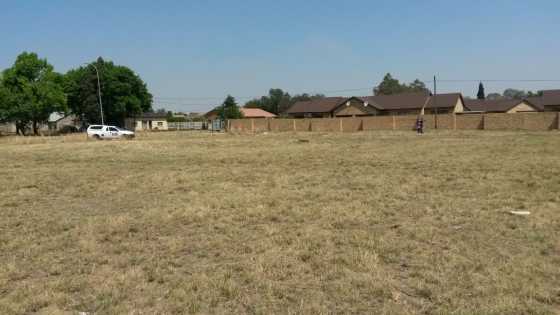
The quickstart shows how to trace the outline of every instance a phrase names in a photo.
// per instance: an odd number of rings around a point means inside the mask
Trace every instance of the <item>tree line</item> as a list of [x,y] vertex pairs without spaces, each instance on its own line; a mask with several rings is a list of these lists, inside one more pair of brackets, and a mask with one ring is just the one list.
[[536,91],[538,92],[520,90],[518,89],[508,88],[504,90],[502,94],[496,92],[490,93],[486,96],[484,86],[480,81],[477,95],[477,99],[484,100],[484,99],[493,100],[510,99],[521,100],[525,99],[529,97],[537,97],[543,95],[543,91]]
[[30,129],[36,135],[40,125],[47,123],[50,115],[55,112],[76,115],[84,126],[101,122],[101,115],[99,107],[98,85],[96,67],[99,72],[101,91],[105,123],[123,126],[125,118],[139,113],[152,111],[152,96],[148,91],[147,86],[137,74],[127,67],[115,64],[100,57],[92,63],[80,66],[63,74],[54,71],[54,67],[45,59],[41,58],[35,53],[22,52],[11,67],[2,71],[0,77],[0,122],[13,122],[16,126],[17,133],[25,136]]

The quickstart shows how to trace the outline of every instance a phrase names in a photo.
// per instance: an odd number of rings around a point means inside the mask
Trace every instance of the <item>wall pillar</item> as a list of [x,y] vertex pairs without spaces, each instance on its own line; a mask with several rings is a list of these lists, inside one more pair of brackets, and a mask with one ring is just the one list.
[[297,130],[296,125],[296,121],[297,120],[293,119],[293,131],[296,132]]
[[339,131],[342,132],[343,132],[343,122],[341,118],[339,118]]
[[392,115],[392,126],[393,130],[396,130],[396,119],[395,115]]
[[251,119],[251,131],[254,135],[255,132],[254,119]]
[[456,130],[457,128],[457,117],[455,113],[453,113],[453,130]]

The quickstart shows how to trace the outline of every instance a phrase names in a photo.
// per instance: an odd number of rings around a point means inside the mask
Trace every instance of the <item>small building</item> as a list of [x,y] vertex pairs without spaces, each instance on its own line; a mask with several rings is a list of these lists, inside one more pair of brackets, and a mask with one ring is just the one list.
[[321,118],[344,117],[373,116],[384,115],[416,115],[421,113],[423,108],[425,113],[456,113],[464,111],[464,101],[461,93],[453,93],[432,95],[428,93],[405,93],[393,95],[383,95],[359,97],[328,97],[311,101],[297,102],[287,110],[288,116],[296,118],[313,118],[317,117]]
[[125,119],[125,128],[129,130],[138,131],[155,131],[168,130],[167,113],[145,113],[138,116]]
[[275,114],[271,113],[259,108],[240,108],[241,113],[243,114],[243,118],[273,118],[277,117]]
[[218,119],[219,114],[218,110],[214,109],[204,114],[204,116],[207,120],[212,121]]
[[540,111],[540,108],[531,102],[527,100],[503,99],[490,100],[486,99],[482,100],[476,99],[470,99],[465,101],[465,105],[468,111],[475,112],[498,113],[507,113],[530,112],[535,112]]
[[72,114],[67,115],[63,113],[53,113],[49,116],[48,125],[47,123],[48,130],[53,131],[60,131],[65,130],[69,132],[72,131],[78,131],[82,126],[80,119],[76,115]]
[[328,118],[333,117],[335,109],[336,109],[344,105],[349,98],[347,97],[327,97],[323,98],[307,101],[303,101],[297,102],[290,107],[286,112],[287,115],[294,118]]
[[461,93],[446,93],[433,95],[427,92],[419,93],[406,93],[391,95],[382,95],[363,97],[360,98],[366,103],[376,108],[379,115],[419,115],[424,108],[424,114],[437,114],[460,113],[464,111],[464,100]]

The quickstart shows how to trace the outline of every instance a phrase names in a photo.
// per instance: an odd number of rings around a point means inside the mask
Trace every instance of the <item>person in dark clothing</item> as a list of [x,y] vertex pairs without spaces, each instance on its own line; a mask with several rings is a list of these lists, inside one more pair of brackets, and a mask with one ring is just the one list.
[[417,119],[416,124],[416,129],[418,134],[423,134],[424,132],[424,122],[422,117],[420,115]]

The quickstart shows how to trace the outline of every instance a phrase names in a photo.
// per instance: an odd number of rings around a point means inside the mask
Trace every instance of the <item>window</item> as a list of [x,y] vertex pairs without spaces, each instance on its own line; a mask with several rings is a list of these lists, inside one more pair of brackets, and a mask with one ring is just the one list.
[[158,128],[159,127],[163,127],[163,122],[159,121],[157,123]]
[[100,130],[104,127],[102,126],[91,126],[90,129],[95,130]]
[[118,129],[117,129],[113,127],[109,127],[108,130],[112,132],[118,132]]

